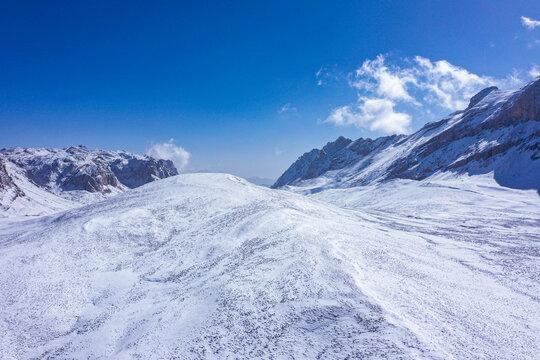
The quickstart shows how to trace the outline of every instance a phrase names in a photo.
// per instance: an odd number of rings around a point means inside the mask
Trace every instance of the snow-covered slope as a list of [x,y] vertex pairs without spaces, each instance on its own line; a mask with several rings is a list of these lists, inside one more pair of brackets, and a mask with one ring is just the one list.
[[122,151],[90,150],[83,146],[76,146],[63,149],[23,148],[0,149],[0,174],[5,177],[5,185],[0,186],[0,216],[11,215],[43,215],[87,203],[98,201],[157,179],[176,175],[177,171],[172,162],[168,160],[159,160]]
[[[374,190],[376,198],[342,193],[353,189],[334,190],[318,194],[348,209],[290,192],[258,187],[236,177],[222,174],[187,174],[153,182],[110,199],[51,216],[27,220],[0,218],[0,354],[2,359],[54,358],[231,359],[354,359],[534,359],[540,351],[539,248],[540,201],[535,191],[511,190],[487,183],[458,189],[459,179],[440,179],[439,187],[422,182],[388,183]],[[449,203],[423,209],[421,194],[427,190],[445,194],[440,201]],[[454,225],[445,213],[453,201],[467,220]],[[384,204],[394,199],[394,211],[384,215]],[[508,212],[497,211],[497,199],[501,199]],[[403,195],[384,199],[383,194],[398,191]],[[417,218],[414,209],[423,210]],[[366,211],[360,209],[371,201]]]
[[502,91],[493,87],[484,90],[472,98],[467,109],[452,114],[440,121],[427,124],[413,135],[385,137],[374,140],[362,139],[353,142],[342,137],[320,150],[314,150],[301,156],[275,183],[274,188],[289,185],[313,187],[317,191],[328,188],[342,188],[368,184],[397,178],[421,180],[440,172],[466,173],[472,175],[490,173],[500,185],[521,189],[535,189],[540,191],[540,77],[517,91]]
[[0,217],[9,216],[35,216],[44,215],[76,207],[81,205],[80,203],[63,198],[38,186],[30,180],[28,178],[25,171],[11,162],[3,160],[0,155],[0,173],[10,180],[4,182],[5,186],[0,185]]

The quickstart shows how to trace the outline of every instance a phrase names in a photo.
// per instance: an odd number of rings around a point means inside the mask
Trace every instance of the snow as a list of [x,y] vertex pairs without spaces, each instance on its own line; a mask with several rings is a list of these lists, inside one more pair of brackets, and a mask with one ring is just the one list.
[[53,215],[24,220],[20,218],[0,219],[0,333],[0,353],[3,359],[51,358],[186,359],[214,358],[339,359],[349,358],[398,359],[534,359],[540,350],[539,253],[540,198],[535,191],[503,188],[488,175],[471,177],[439,173],[424,181],[398,180],[369,186],[312,192],[309,188],[288,187],[290,191],[263,188],[227,174],[185,174],[153,182],[109,199]]
[[[172,162],[120,151],[90,150],[81,145],[69,147],[64,149],[24,148],[17,147],[0,150],[0,164],[6,164],[7,176],[13,178],[14,183],[4,188],[0,187],[0,217],[13,216],[28,216],[45,215],[110,198],[127,190],[157,179],[177,174]],[[18,196],[14,196],[19,188]]]
[[[274,187],[292,186],[310,188],[315,192],[336,188],[363,186],[394,179],[410,179],[421,180],[441,171],[473,175],[492,173],[499,185],[522,189],[535,189],[540,192],[540,157],[539,153],[540,115],[538,104],[540,100],[540,80],[536,80],[515,91],[506,91],[490,88],[481,92],[471,100],[472,107],[456,112],[439,121],[427,124],[416,132],[408,136],[378,138],[374,140],[360,139],[346,146],[345,139],[341,138],[332,143],[328,143],[322,150],[314,149],[300,157],[275,183]],[[335,152],[323,151],[329,148],[336,148]],[[361,144],[361,152],[353,147]]]
[[68,358],[164,359],[348,359],[536,359],[540,349],[540,233],[540,156],[538,152],[540,79],[516,91],[484,90],[472,99],[468,108],[426,126],[412,135],[353,141],[343,138],[305,154],[276,181],[277,190],[258,186],[232,175],[203,173],[183,175],[157,180],[177,172],[168,163],[123,152],[91,151],[82,146],[63,149],[2,149],[1,212],[0,225],[0,359]]
[[80,206],[79,202],[74,202],[60,197],[37,186],[26,177],[24,170],[10,162],[6,162],[5,165],[8,172],[19,189],[24,192],[24,196],[14,196],[14,188],[10,188],[3,192],[0,192],[0,217],[13,216],[33,216],[46,215],[60,211]]

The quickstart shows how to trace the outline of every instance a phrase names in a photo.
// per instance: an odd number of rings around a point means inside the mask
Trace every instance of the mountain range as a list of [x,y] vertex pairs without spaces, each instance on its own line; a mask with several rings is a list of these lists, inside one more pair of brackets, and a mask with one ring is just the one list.
[[179,175],[171,162],[119,151],[90,150],[82,146],[59,149],[0,149],[0,291],[0,359],[442,359],[537,359],[540,352],[540,281],[540,209],[539,182],[540,78],[514,92],[488,88],[472,98],[468,107],[411,134],[353,141],[343,137],[301,156],[274,184],[275,189],[255,185],[234,175],[205,173]]
[[413,134],[382,137],[374,140],[361,138],[355,141],[341,137],[320,149],[314,149],[301,156],[274,184],[274,188],[289,186],[309,187],[314,191],[330,188],[352,187],[395,179],[423,180],[437,173],[446,172],[474,175],[490,173],[500,185],[520,189],[535,189],[540,192],[540,77],[516,91],[505,91],[492,87],[483,90],[473,97],[465,110],[455,112],[439,121],[429,123]]
[[61,149],[29,148],[9,148],[0,150],[0,208],[4,214],[21,215],[41,215],[99,200],[112,196],[155,180],[177,175],[177,170],[171,160],[162,160],[121,151],[90,150],[84,146],[80,145]]

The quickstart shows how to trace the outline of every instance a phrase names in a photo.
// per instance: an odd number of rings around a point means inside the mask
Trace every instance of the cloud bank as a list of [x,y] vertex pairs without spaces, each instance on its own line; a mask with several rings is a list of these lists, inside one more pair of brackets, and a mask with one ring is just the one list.
[[155,144],[146,151],[146,155],[150,156],[157,159],[171,160],[179,172],[183,170],[187,165],[189,161],[191,154],[183,148],[175,145],[174,143],[174,139],[170,139],[168,142]]
[[[513,88],[523,83],[520,72],[516,70],[505,78],[500,79],[474,74],[445,60],[433,61],[425,57],[417,56],[411,59],[399,59],[399,65],[389,64],[387,57],[381,54],[374,59],[365,60],[359,69],[349,75],[349,85],[359,92],[357,104],[338,107],[332,111],[325,121],[340,126],[352,125],[358,127],[389,134],[410,132],[410,126],[412,118],[407,112],[396,110],[397,107],[426,114],[430,114],[432,110],[439,110],[454,111],[466,108],[471,97],[484,88],[495,85],[502,89]],[[532,70],[527,75],[531,75],[536,72]]]

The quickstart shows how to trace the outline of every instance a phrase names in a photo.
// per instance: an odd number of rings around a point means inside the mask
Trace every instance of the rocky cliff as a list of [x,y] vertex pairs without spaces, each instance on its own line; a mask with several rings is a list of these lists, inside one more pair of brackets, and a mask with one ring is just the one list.
[[[24,198],[27,204],[23,207],[32,208],[32,204],[41,201],[44,196],[44,192],[48,193],[46,197],[54,195],[76,203],[87,203],[99,200],[158,179],[166,178],[178,174],[177,170],[170,160],[162,160],[121,151],[91,150],[81,145],[60,149],[30,148],[9,148],[0,150],[0,195],[2,210],[13,208],[13,202],[20,198]],[[23,209],[23,212],[34,214],[34,211],[27,211]],[[23,190],[29,188],[27,192]]]

